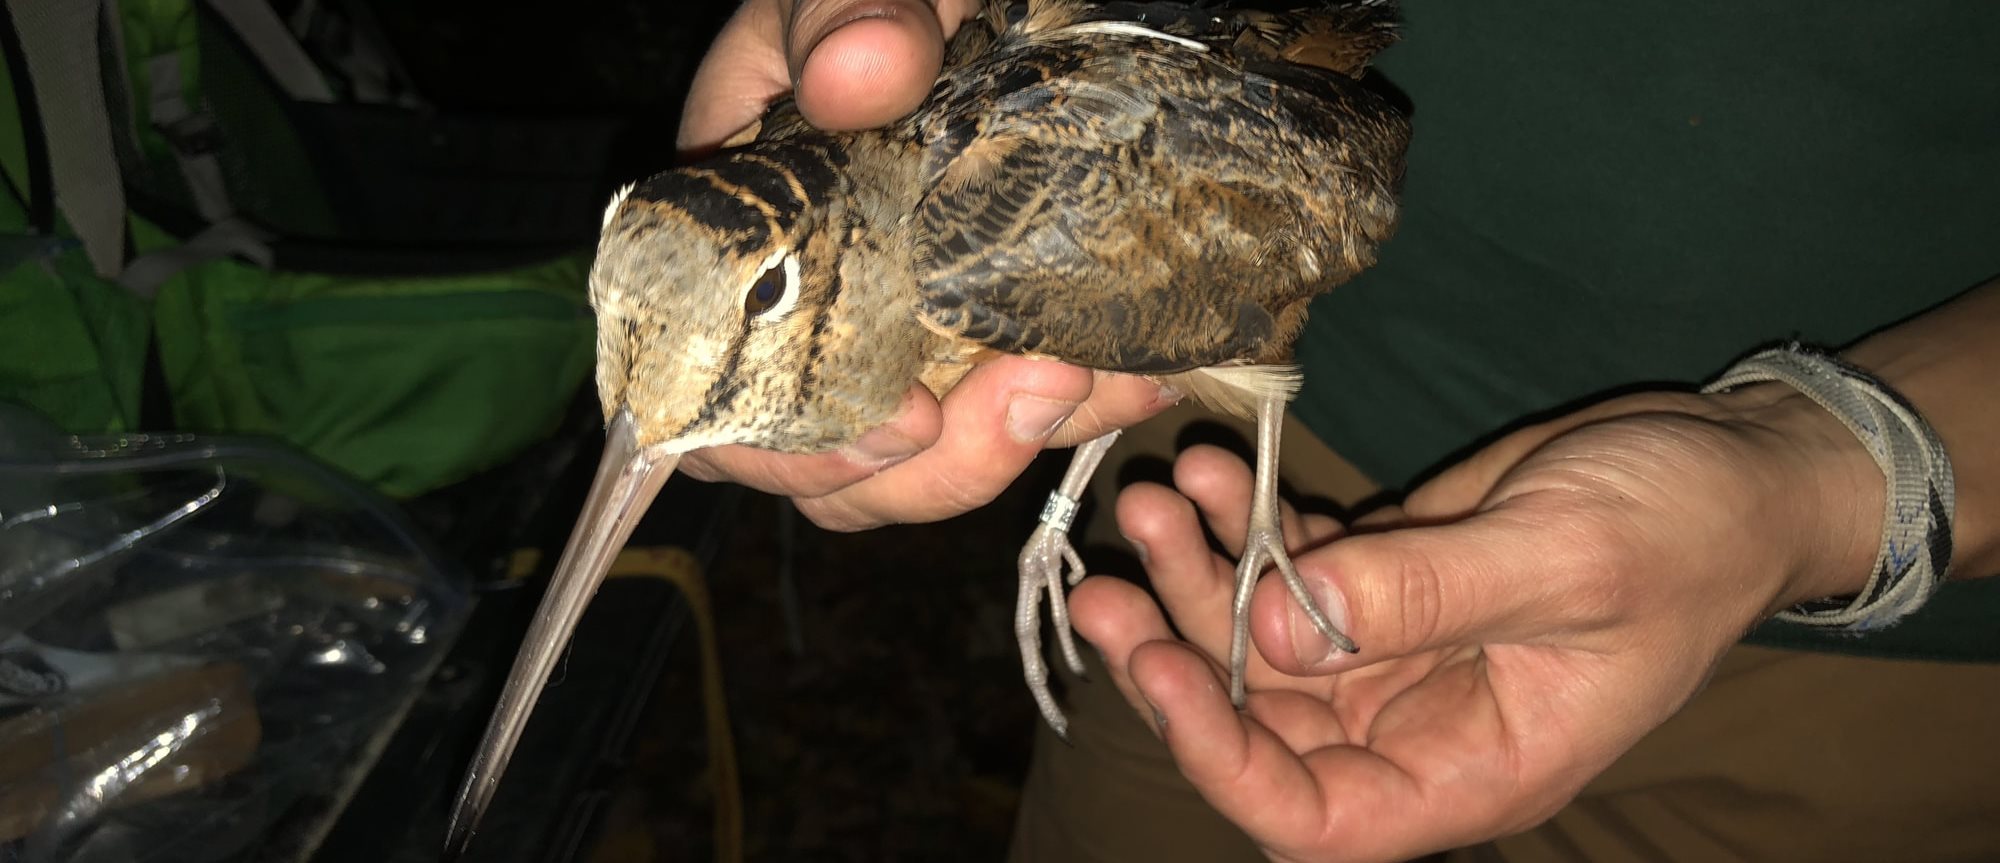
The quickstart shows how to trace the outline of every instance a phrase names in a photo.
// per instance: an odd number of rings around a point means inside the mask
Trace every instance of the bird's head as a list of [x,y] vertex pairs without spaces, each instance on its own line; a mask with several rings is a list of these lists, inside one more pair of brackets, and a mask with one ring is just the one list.
[[735,442],[795,451],[815,442],[805,408],[807,384],[837,291],[845,227],[839,206],[842,157],[838,148],[808,144],[754,146],[721,154],[699,165],[667,172],[618,192],[607,209],[589,285],[598,331],[597,385],[609,426],[596,476],[463,787],[454,814],[451,843],[461,848],[487,802],[558,656],[593,592],[685,451]]
[[815,151],[770,153],[753,150],[726,154],[701,165],[667,172],[618,193],[607,209],[589,287],[597,319],[597,386],[608,420],[628,415],[639,446],[677,453],[721,444],[746,443],[781,450],[811,449],[809,430],[800,428],[804,383],[819,347],[815,334],[837,289],[841,254],[828,221],[839,217],[824,200],[837,180],[837,166],[816,159]]

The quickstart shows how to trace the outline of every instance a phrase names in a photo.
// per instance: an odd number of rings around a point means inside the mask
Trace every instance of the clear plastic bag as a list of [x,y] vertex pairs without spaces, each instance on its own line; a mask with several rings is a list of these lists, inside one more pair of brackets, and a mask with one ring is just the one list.
[[81,439],[54,434],[30,414],[0,404],[0,859],[53,863],[285,859],[308,847],[370,768],[377,751],[435,668],[469,609],[469,582],[436,554],[383,499],[277,444],[182,435]]

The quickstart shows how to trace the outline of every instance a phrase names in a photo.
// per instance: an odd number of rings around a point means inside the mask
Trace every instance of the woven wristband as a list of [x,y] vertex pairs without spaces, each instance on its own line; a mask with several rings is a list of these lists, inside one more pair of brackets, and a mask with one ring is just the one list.
[[1856,596],[1811,601],[1777,614],[1778,619],[1818,627],[1863,632],[1887,627],[1921,607],[1944,581],[1950,563],[1955,496],[1953,472],[1942,442],[1915,409],[1879,379],[1829,354],[1796,345],[1762,351],[1739,362],[1702,390],[1709,394],[1752,383],[1775,381],[1791,386],[1839,418],[1872,454],[1887,480],[1882,535],[1876,560],[1865,587]]

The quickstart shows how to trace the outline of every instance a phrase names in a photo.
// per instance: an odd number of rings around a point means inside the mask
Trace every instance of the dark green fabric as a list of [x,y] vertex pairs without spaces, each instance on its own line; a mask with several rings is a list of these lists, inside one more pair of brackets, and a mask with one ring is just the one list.
[[[0,274],[0,400],[25,405],[77,434],[135,430],[153,340],[179,429],[211,433],[274,435],[392,496],[418,495],[504,463],[555,429],[589,376],[595,334],[585,296],[589,248],[528,266],[432,277],[382,278],[265,270],[228,259],[196,264],[164,284],[151,303],[95,273],[66,227],[45,236],[28,219],[29,141],[17,114],[13,80],[0,70]],[[197,20],[186,0],[119,4],[132,93],[149,93],[145,65],[156,55],[180,51],[185,100],[197,106],[212,96],[197,79]],[[135,176],[178,189],[180,180],[164,139],[143,117],[150,103],[141,97],[128,131],[140,140]],[[282,187],[294,214],[308,216],[330,190],[294,171]],[[141,254],[178,245],[182,240],[137,217],[127,219],[134,252]],[[277,104],[249,105],[239,91],[231,107],[277,117]]]
[[0,240],[0,249],[15,253],[47,249],[51,254],[6,254],[0,273],[0,399],[36,410],[64,429],[79,432],[134,431],[138,422],[141,380],[149,331],[145,304],[124,289],[97,277],[80,246],[46,238],[12,236]]
[[541,265],[492,273],[430,278],[363,278],[263,271],[228,261],[206,264],[164,285],[154,308],[161,360],[179,424],[188,428],[277,435],[395,496],[423,493],[499,464],[552,431],[591,372],[595,331],[584,294],[589,253],[582,252]]
[[[1309,374],[1296,412],[1339,450],[1385,484],[1403,487],[1513,423],[1611,389],[1651,382],[1684,385],[1707,379],[1752,347],[1786,337],[1836,346],[1936,304],[2000,272],[2000,82],[1993,39],[2000,33],[2000,5],[1984,1],[1742,3],[1717,0],[1644,4],[1411,0],[1405,42],[1387,52],[1380,67],[1416,106],[1403,223],[1376,268],[1318,303],[1299,352]],[[1953,585],[1917,619],[1859,642],[1768,626],[1757,637],[1903,655],[2000,658],[2000,579]]]

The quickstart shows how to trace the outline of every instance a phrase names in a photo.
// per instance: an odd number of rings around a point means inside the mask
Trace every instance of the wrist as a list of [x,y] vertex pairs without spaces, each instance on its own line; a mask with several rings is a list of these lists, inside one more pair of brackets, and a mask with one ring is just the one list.
[[1782,559],[1788,561],[1783,586],[1768,614],[1808,601],[1857,594],[1868,582],[1880,548],[1886,491],[1884,474],[1860,440],[1830,411],[1783,383],[1770,382],[1707,396],[1745,435],[1759,464],[1769,468],[1761,477],[1769,521],[1759,529],[1785,550]]

